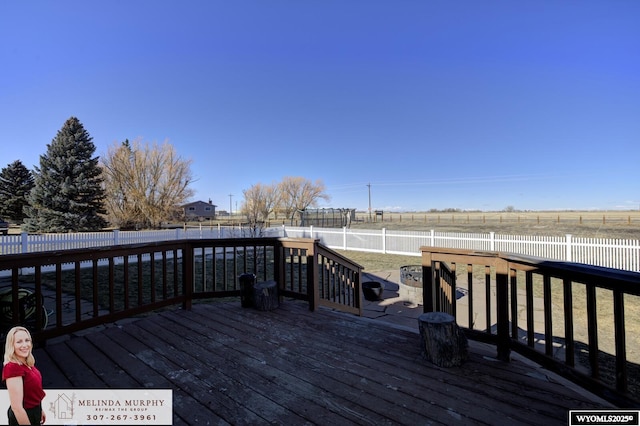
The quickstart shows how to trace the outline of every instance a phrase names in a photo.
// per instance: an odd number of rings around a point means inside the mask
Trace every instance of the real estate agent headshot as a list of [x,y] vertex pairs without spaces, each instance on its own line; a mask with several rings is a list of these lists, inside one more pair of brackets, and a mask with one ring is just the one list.
[[42,384],[42,377],[40,372],[35,366],[35,361],[32,351],[33,346],[31,335],[26,328],[19,326],[12,328],[8,333],[6,339],[2,380],[6,382],[9,395],[10,405],[8,412],[9,425],[39,425],[45,423],[46,415],[42,409],[41,402],[45,395]]

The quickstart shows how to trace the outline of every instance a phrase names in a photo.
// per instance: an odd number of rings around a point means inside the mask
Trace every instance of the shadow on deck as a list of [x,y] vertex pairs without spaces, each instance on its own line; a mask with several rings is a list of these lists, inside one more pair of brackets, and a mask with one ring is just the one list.
[[34,351],[37,363],[43,373],[45,388],[173,388],[173,424],[337,424],[566,424],[569,409],[590,409],[611,406],[526,360],[515,356],[511,363],[496,362],[494,347],[470,341],[470,358],[462,367],[446,369],[431,365],[421,357],[417,331],[380,321],[321,309],[310,313],[307,303],[285,300],[278,309],[268,312],[240,308],[240,301],[193,304],[192,310],[171,309],[50,341],[47,346]]

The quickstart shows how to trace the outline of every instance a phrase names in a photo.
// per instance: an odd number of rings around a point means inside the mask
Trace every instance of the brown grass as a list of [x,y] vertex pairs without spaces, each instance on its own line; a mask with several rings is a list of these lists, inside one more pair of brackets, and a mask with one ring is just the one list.
[[381,217],[372,217],[373,221],[369,221],[368,214],[362,213],[357,214],[358,221],[352,223],[351,229],[374,229],[415,230],[428,231],[432,229],[442,232],[473,232],[482,233],[495,232],[499,234],[561,236],[570,234],[575,237],[625,239],[640,239],[640,211],[571,211],[569,212],[491,212],[415,213],[386,213]]

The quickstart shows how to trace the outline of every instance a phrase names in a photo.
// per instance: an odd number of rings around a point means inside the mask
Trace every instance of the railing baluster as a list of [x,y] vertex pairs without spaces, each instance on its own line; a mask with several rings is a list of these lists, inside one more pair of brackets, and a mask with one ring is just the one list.
[[114,273],[114,261],[112,257],[108,257],[108,280],[107,282],[109,294],[109,301],[112,311],[112,312],[116,311],[115,293],[114,295],[115,288]]
[[[82,299],[81,288],[81,273],[80,262],[76,261],[74,265],[74,281],[75,287],[74,291],[75,321],[77,322],[81,321],[81,311],[82,313],[81,304]],[[97,270],[96,266],[97,260],[94,259],[93,264],[93,276],[94,284],[97,280]],[[94,316],[97,316],[95,304],[94,305]]]
[[168,297],[167,276],[167,253],[164,249],[162,252],[162,293],[163,299],[167,299]]
[[[62,289],[61,285],[56,284],[62,282],[62,268],[61,263],[57,262],[55,266],[56,296],[55,295],[56,307],[56,326],[61,328],[64,324],[62,322]],[[39,264],[38,267],[42,267]]]
[[526,271],[525,274],[526,309],[527,325],[527,345],[532,348],[534,348],[535,342],[534,314],[533,287],[533,271]]
[[621,290],[614,289],[613,293],[614,311],[615,344],[616,360],[616,389],[621,392],[627,392],[628,390],[627,362],[626,355],[625,319],[624,298],[624,294]]
[[130,307],[130,285],[129,262],[129,256],[124,254],[123,259],[123,280],[124,302],[124,310],[128,310]]
[[598,342],[597,317],[596,304],[596,286],[590,282],[586,284],[587,307],[588,337],[589,343],[589,358],[591,370],[591,376],[596,379],[600,379],[598,356],[599,347]]
[[492,323],[492,311],[491,282],[491,270],[490,266],[485,266],[485,313],[486,323],[485,325],[487,333],[491,333]]
[[[236,248],[234,245],[232,254],[233,268],[233,277],[232,277],[234,284],[237,280],[238,275],[239,277],[238,266],[238,253],[237,246]],[[228,286],[232,288],[234,287],[232,286]]]
[[455,317],[457,313],[457,291],[456,293],[457,277],[456,272],[457,264],[452,261],[450,270],[446,270],[449,283],[448,295],[450,304],[450,309],[448,312]]
[[511,329],[511,338],[518,340],[519,338],[519,332],[518,309],[518,299],[517,278],[517,274],[515,269],[509,269],[510,279],[510,295],[511,303],[510,301]]
[[[93,316],[94,318],[99,316],[99,300],[98,263],[98,259],[93,259],[91,263],[92,271],[92,302]],[[81,299],[80,290],[80,265],[78,261],[76,264],[76,299],[77,306],[76,311],[80,310],[80,303]]]
[[467,279],[468,313],[468,328],[473,331],[475,327],[474,314],[474,309],[473,294],[474,296],[473,287],[474,289],[473,282],[473,264],[467,264]]
[[[151,304],[156,302],[156,298],[155,267],[155,252],[151,252],[149,266],[150,264],[149,279],[149,286]],[[203,277],[205,275],[203,269]],[[203,260],[203,266],[204,264],[204,258]]]
[[[200,285],[202,289],[203,292],[206,291],[207,273],[207,269],[206,248],[202,246],[199,250],[200,255],[202,260],[200,263],[201,263],[201,268]],[[195,283],[195,276],[194,278],[194,285]]]
[[45,321],[44,315],[48,315],[45,309],[44,298],[42,290],[42,283],[40,269],[36,267],[35,274],[35,280],[34,284],[36,297],[36,322],[37,326],[36,330],[39,331],[43,329]]
[[543,278],[543,294],[544,316],[545,345],[545,355],[552,357],[553,355],[553,329],[552,310],[551,287],[551,277],[545,274]]
[[575,347],[574,336],[573,313],[573,300],[572,283],[570,279],[567,278],[563,279],[564,311],[565,339],[565,363],[571,367],[575,367]]

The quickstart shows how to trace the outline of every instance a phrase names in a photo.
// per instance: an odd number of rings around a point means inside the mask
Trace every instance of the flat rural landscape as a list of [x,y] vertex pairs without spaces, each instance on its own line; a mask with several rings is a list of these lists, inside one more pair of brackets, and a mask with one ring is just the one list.
[[530,235],[561,236],[570,234],[576,237],[624,239],[640,239],[640,210],[632,211],[553,211],[503,212],[416,212],[392,213],[384,212],[380,215],[358,212],[356,216],[357,220],[351,224],[351,228],[364,229],[379,229],[383,228],[401,230],[428,231],[432,229],[441,232],[464,232],[483,233],[492,232],[513,235]]

